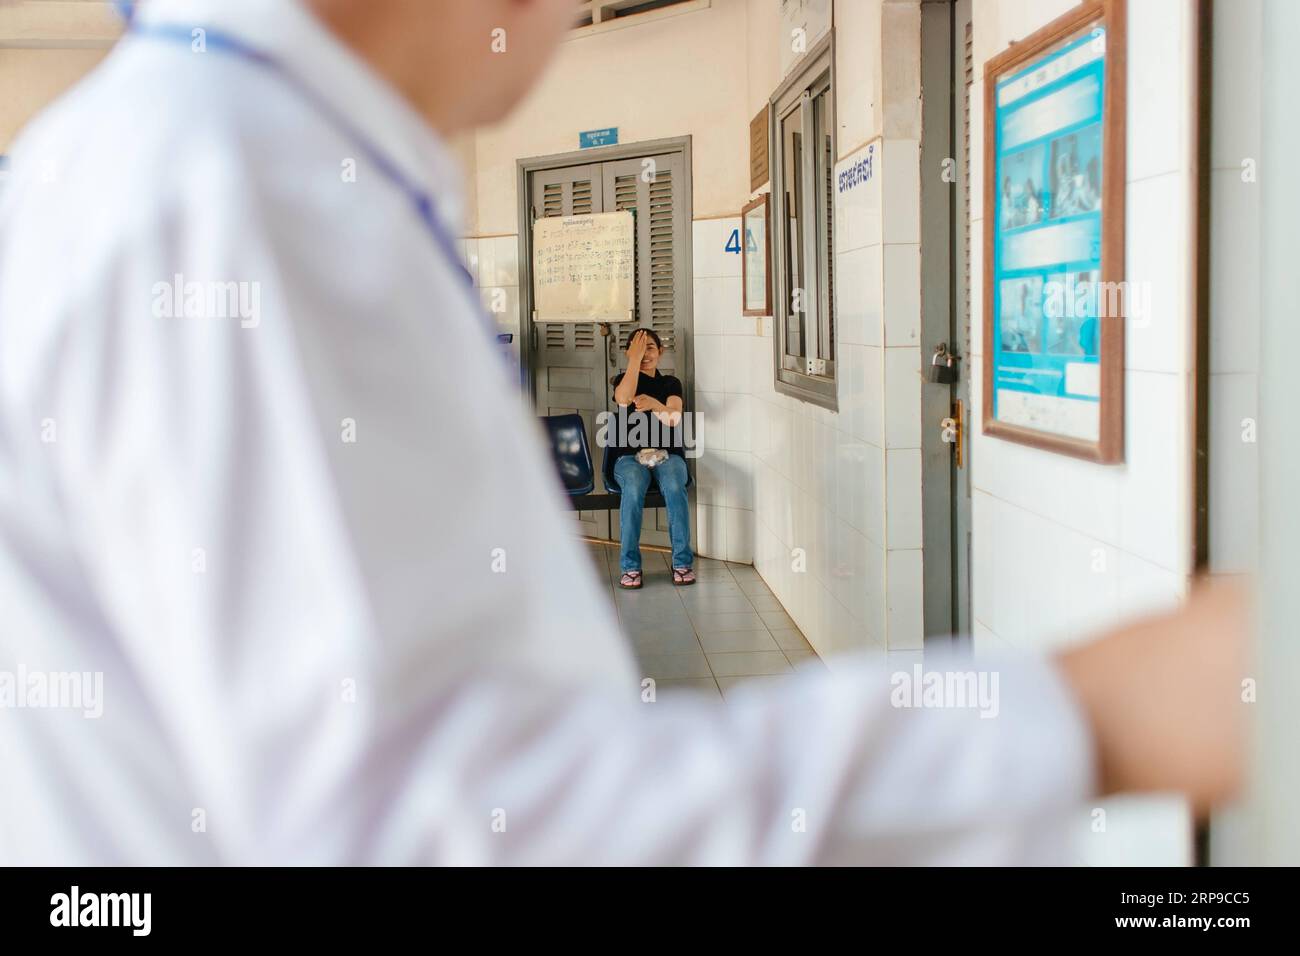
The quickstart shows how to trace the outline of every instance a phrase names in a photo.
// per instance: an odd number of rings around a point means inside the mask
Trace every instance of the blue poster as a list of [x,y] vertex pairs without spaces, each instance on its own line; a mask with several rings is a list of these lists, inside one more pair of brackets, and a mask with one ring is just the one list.
[[1100,439],[1100,316],[1111,314],[1101,278],[1103,96],[1105,84],[1105,29],[1099,26],[1029,66],[998,80],[995,93],[996,197],[994,215],[992,341],[984,345],[993,352],[993,417],[998,421],[1088,441]]

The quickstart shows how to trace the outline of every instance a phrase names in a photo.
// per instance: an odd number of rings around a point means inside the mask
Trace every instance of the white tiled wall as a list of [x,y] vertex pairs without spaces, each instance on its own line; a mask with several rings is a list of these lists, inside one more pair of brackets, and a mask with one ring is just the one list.
[[855,89],[840,90],[839,149],[845,163],[870,144],[859,141],[884,131],[872,141],[874,177],[865,187],[837,193],[835,213],[835,296],[838,408],[835,413],[775,392],[772,319],[764,320],[762,338],[751,353],[751,412],[755,489],[755,565],[810,641],[833,668],[836,652],[870,649],[907,652],[922,647],[923,605],[921,530],[921,426],[919,144],[913,131],[919,129],[919,75],[892,73],[870,87],[882,90],[866,112],[843,111],[870,79],[857,69],[864,57],[876,64],[883,44],[900,51],[903,58],[919,58],[919,21],[916,11],[886,19],[879,4],[865,3],[835,13],[855,20],[857,29],[840,28],[836,58],[840,75],[855,78]]
[[694,307],[695,402],[704,424],[704,452],[696,463],[697,539],[700,555],[744,563],[754,562],[755,465],[753,451],[753,354],[762,341],[759,333],[763,320],[742,315],[740,254],[725,250],[732,232],[739,229],[739,217],[697,220],[692,224]]
[[[865,346],[840,347],[841,411],[837,414],[777,393],[774,389],[772,323],[768,318],[751,358],[754,368],[754,435],[756,530],[755,566],[818,652],[834,667],[833,654],[843,651],[887,647],[884,488],[886,478],[885,449],[864,439],[868,406],[878,416],[878,405],[866,397],[869,381],[878,386],[882,377],[865,375]],[[879,425],[871,430],[878,442],[884,430]]]
[[[1127,280],[1148,286],[1151,305],[1149,316],[1126,327],[1125,463],[1105,467],[983,436],[972,428],[974,642],[977,653],[1004,648],[1050,649],[1071,642],[1135,612],[1176,602],[1185,592],[1191,567],[1192,503],[1190,248],[1187,238],[1191,214],[1191,5],[1178,0],[1129,2],[1128,57]],[[1081,859],[1098,863],[1188,863],[1190,830],[1184,808],[1174,800],[1107,801],[1108,830],[1080,837]],[[1067,0],[1028,4],[1015,0],[985,0],[974,5],[975,62],[979,64],[1072,6]],[[972,179],[982,182],[983,82],[972,88]],[[972,288],[973,332],[971,368],[980,368],[982,288]],[[982,189],[971,193],[973,235],[982,235]],[[972,274],[978,286],[983,267],[981,243],[972,243]],[[981,375],[972,379],[972,408],[982,408]]]
[[[833,412],[775,392],[772,320],[766,319],[751,357],[756,566],[819,653],[833,664],[836,652],[868,649],[897,651],[921,648],[922,636],[922,555],[921,546],[919,290],[917,143],[874,140],[872,178],[866,185],[837,195],[835,214],[838,411]],[[899,221],[886,229],[888,209]]]
[[1239,0],[1231,16],[1215,17],[1211,193],[1210,446],[1210,559],[1212,571],[1226,573],[1254,570],[1259,536],[1259,472],[1255,434],[1258,418],[1258,377],[1260,353],[1260,204],[1257,166],[1261,152],[1260,99],[1263,38],[1261,0]]
[[[975,523],[975,617],[984,630],[1011,644],[1041,647],[1067,642],[1139,606],[1175,598],[1184,591],[1190,567],[1191,512],[1189,383],[1191,372],[1190,258],[1186,235],[1190,220],[1189,73],[1180,67],[1190,55],[1188,7],[1179,0],[1151,0],[1129,6],[1129,129],[1158,125],[1165,133],[1144,143],[1140,158],[1130,137],[1127,231],[1127,278],[1150,288],[1152,311],[1145,323],[1129,322],[1126,362],[1126,444],[1124,465],[1101,466],[986,437],[973,428],[972,469]],[[1061,11],[1012,3],[976,5],[975,26],[976,61],[982,62],[1002,48],[997,43],[1026,35]],[[1025,581],[1036,580],[1052,594],[1093,590],[1105,600],[1066,602],[1045,599],[1039,612],[1017,614],[1005,609],[1023,604],[1014,594],[1000,602],[1001,591],[1028,592]],[[973,179],[982,176],[982,82],[973,91]],[[1083,585],[1078,561],[1094,576],[1127,578],[1138,574],[1151,588],[1125,588],[1118,582]],[[972,295],[973,322],[972,367],[979,367],[982,296],[977,288]],[[972,190],[973,234],[982,235],[982,190]],[[972,244],[972,276],[982,275],[982,243]],[[981,375],[972,378],[972,407],[981,408]],[[1183,40],[1170,54],[1168,33]],[[988,25],[980,17],[983,10],[996,15]],[[1075,554],[1079,561],[1043,558]]]
[[[1249,440],[1259,419],[1261,190],[1257,168],[1261,155],[1262,62],[1264,55],[1262,0],[1239,0],[1231,15],[1214,18],[1211,184],[1210,422],[1209,557],[1213,573],[1238,573],[1258,568],[1261,494],[1257,442]],[[1254,808],[1217,814],[1212,822],[1210,856],[1217,866],[1250,863],[1265,831]]]
[[521,334],[518,256],[518,235],[504,235],[485,237],[467,237],[460,241],[462,256],[479,289],[485,309],[495,316],[501,332],[515,334],[514,347],[518,350]]

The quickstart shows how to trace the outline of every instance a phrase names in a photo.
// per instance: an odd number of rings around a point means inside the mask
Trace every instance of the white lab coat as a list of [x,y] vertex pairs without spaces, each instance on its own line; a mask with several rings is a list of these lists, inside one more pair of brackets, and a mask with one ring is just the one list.
[[[1054,860],[1056,824],[1093,786],[1088,735],[1057,674],[1039,660],[1002,663],[1000,716],[891,707],[887,669],[864,660],[723,705],[645,703],[628,648],[561,511],[551,462],[512,387],[468,288],[398,193],[321,113],[273,74],[223,52],[129,38],[91,76],[29,127],[15,150],[0,230],[0,670],[102,672],[102,717],[62,709],[0,709],[0,863],[931,863]],[[296,4],[277,0],[152,0],[142,19],[226,31],[278,56],[435,196],[451,234],[460,234],[459,177],[445,147],[394,92]],[[170,290],[192,283],[237,283],[248,308],[228,317],[168,315]]]

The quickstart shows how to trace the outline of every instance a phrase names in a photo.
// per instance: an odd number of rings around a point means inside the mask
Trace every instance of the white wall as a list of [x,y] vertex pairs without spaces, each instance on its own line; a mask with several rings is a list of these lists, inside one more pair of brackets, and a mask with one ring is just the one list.
[[[1181,0],[1137,0],[1128,4],[1128,108],[1126,268],[1128,282],[1147,283],[1152,303],[1150,319],[1126,326],[1125,391],[1125,464],[1099,466],[981,435],[976,428],[972,436],[974,638],[977,652],[1013,648],[1051,649],[1067,644],[1131,614],[1177,601],[1188,587],[1192,553],[1192,258],[1188,240],[1192,211],[1192,5]],[[1190,853],[1188,821],[1178,801],[1107,802],[1107,830],[1095,833],[1081,824],[1081,855],[1092,862],[1186,863]],[[973,11],[977,78],[989,58],[1073,6],[1068,0],[975,0]],[[972,181],[982,182],[983,81],[974,88]],[[975,316],[971,368],[980,368],[982,288],[971,294]],[[982,189],[972,190],[973,234],[982,236]],[[982,274],[982,243],[974,242],[972,276]],[[981,408],[981,381],[975,376],[971,405]]]
[[1262,15],[1260,0],[1237,0],[1230,16],[1215,17],[1213,57],[1213,123],[1211,165],[1211,224],[1210,469],[1210,563],[1215,573],[1237,573],[1255,570],[1259,531],[1259,492],[1258,447],[1251,429],[1258,421],[1258,383],[1260,335],[1260,195]]
[[[703,196],[702,183],[695,181],[697,211],[693,229],[696,403],[705,423],[706,452],[697,462],[697,547],[701,554],[743,563],[755,562],[756,534],[756,430],[762,426],[760,397],[771,388],[770,340],[763,339],[765,319],[741,315],[741,255],[725,251],[733,232],[740,230],[739,208],[749,200],[748,121],[764,106],[780,78],[778,5],[768,0],[746,0],[736,6],[744,21],[743,74],[746,81],[738,91],[727,86],[718,93],[729,100],[737,93],[742,98],[733,106],[745,120],[742,147],[729,141],[713,159],[717,168],[726,172],[715,181],[727,184],[723,196]],[[709,209],[720,203],[731,204],[729,213],[713,216],[698,211],[702,201]],[[725,41],[735,46],[735,36]]]
[[1260,451],[1260,507],[1268,520],[1260,526],[1260,635],[1255,647],[1260,689],[1256,719],[1259,732],[1252,775],[1251,814],[1256,830],[1251,861],[1260,865],[1295,865],[1300,859],[1300,827],[1296,823],[1295,795],[1300,788],[1300,758],[1297,754],[1295,730],[1300,724],[1300,701],[1293,689],[1300,674],[1300,647],[1295,639],[1295,584],[1297,577],[1297,541],[1300,537],[1300,500],[1295,493],[1295,476],[1300,470],[1300,449],[1281,425],[1288,419],[1295,378],[1291,344],[1294,338],[1295,264],[1300,253],[1293,212],[1300,207],[1300,184],[1287,172],[1300,150],[1300,130],[1295,123],[1295,92],[1300,86],[1300,66],[1293,44],[1300,31],[1300,7],[1282,0],[1267,0],[1262,9],[1263,52],[1260,91],[1260,167],[1278,172],[1261,180],[1260,222],[1261,226],[1259,396],[1268,436]]
[[[1215,17],[1212,60],[1213,86],[1211,169],[1211,318],[1209,458],[1210,464],[1209,517],[1210,568],[1216,575],[1258,571],[1261,489],[1256,428],[1259,419],[1261,311],[1261,119],[1263,95],[1264,19],[1261,0],[1238,0],[1230,16]],[[1228,812],[1216,816],[1212,824],[1211,861],[1216,865],[1244,865],[1267,858],[1277,841],[1265,839],[1267,805],[1261,802],[1250,813]]]
[[695,315],[695,402],[704,422],[704,454],[696,461],[697,507],[696,519],[697,549],[703,555],[749,564],[754,561],[754,520],[753,391],[761,385],[762,338],[758,334],[763,320],[741,315],[741,256],[724,250],[730,236],[740,225],[739,216],[695,221],[693,235]]
[[[767,65],[777,63],[777,0],[713,0],[708,8],[565,41],[546,79],[509,120],[457,144],[458,151],[471,176],[466,258],[490,308],[493,297],[506,308],[496,316],[503,331],[519,332],[516,161],[521,158],[574,151],[580,130],[618,126],[622,143],[692,136],[692,224],[696,411],[702,414],[704,455],[697,460],[695,538],[700,555],[747,563],[754,561],[753,472],[751,449],[751,386],[760,374],[761,320],[741,316],[740,256],[724,249],[731,231],[739,227],[739,209],[749,199],[748,122],[777,82]],[[751,58],[764,66],[758,77],[750,77]]]
[[736,215],[748,194],[747,158],[736,154],[748,142],[747,7],[745,0],[714,0],[709,8],[565,41],[548,73],[517,111],[503,124],[477,132],[476,184],[477,220],[469,225],[471,234],[488,235],[517,232],[516,159],[571,151],[578,149],[578,132],[617,125],[622,144],[688,135],[693,137],[694,218]]
[[0,49],[0,153],[7,152],[16,135],[31,118],[100,62],[107,51],[100,49],[13,49]]
[[56,2],[52,0],[11,0],[0,4],[0,154],[7,152],[15,136],[28,120],[100,62],[121,31],[121,24],[107,0],[80,0],[76,2]]
[[774,392],[772,322],[765,323],[761,362],[753,383],[756,532],[755,566],[823,658],[848,650],[916,650],[922,646],[921,441],[919,150],[920,126],[920,9],[912,0],[869,1],[836,5],[837,154],[841,161],[873,146],[874,177],[866,186],[836,195],[835,222],[838,411],[832,412]]

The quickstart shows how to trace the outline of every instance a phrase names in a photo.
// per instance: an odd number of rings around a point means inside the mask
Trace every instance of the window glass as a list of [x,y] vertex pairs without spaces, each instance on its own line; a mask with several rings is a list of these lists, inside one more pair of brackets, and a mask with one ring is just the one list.
[[830,408],[836,408],[834,293],[834,223],[835,107],[833,93],[833,34],[807,55],[771,98],[772,253],[774,384],[777,391]]
[[797,104],[782,120],[782,149],[785,237],[784,247],[787,282],[786,287],[791,293],[784,310],[788,315],[785,338],[785,352],[789,355],[801,357],[805,355],[805,341],[804,312],[798,312],[794,309],[801,304],[804,281],[804,245],[801,228],[801,212],[804,206],[802,194],[803,178],[802,173],[803,109]]
[[834,212],[834,176],[833,115],[831,111],[829,87],[815,98],[815,127],[817,140],[821,145],[818,157],[817,181],[819,186],[819,231],[817,245],[820,262],[819,307],[820,331],[817,356],[828,361],[834,358],[833,274],[834,270],[833,220]]

